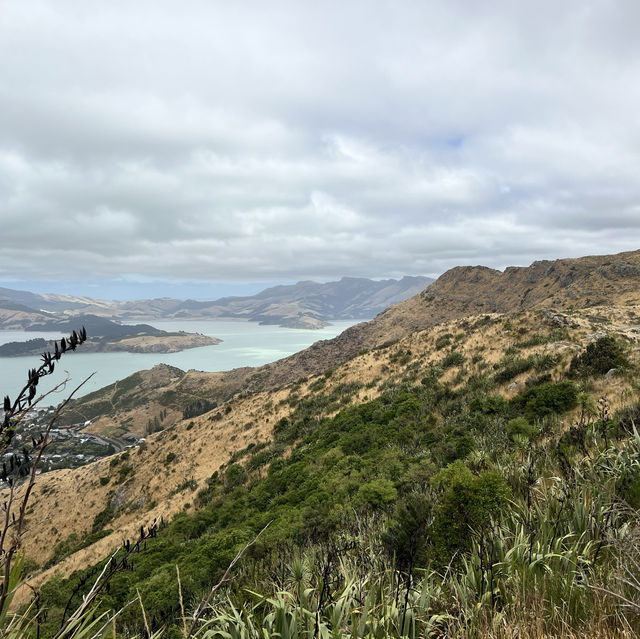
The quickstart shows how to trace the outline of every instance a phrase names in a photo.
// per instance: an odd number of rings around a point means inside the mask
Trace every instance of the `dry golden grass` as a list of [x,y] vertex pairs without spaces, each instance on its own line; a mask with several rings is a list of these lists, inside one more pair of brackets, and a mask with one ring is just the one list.
[[[206,485],[206,479],[227,462],[232,454],[250,444],[270,440],[273,425],[292,410],[285,401],[293,393],[302,398],[310,394],[309,386],[325,376],[314,376],[301,383],[270,392],[238,396],[212,411],[191,420],[181,421],[161,432],[148,437],[145,444],[131,449],[128,463],[134,470],[121,484],[115,484],[120,466],[111,467],[111,457],[75,470],[54,471],[38,477],[28,517],[30,531],[24,536],[24,546],[28,557],[42,564],[52,555],[54,546],[74,534],[81,538],[90,532],[94,518],[115,496],[123,505],[109,526],[114,532],[34,578],[33,584],[41,583],[57,572],[65,576],[104,557],[128,537],[135,537],[141,525],[147,525],[156,517],[168,518],[193,504],[195,493],[188,490],[176,493],[176,488],[186,480],[194,480],[200,489]],[[549,330],[548,321],[540,311],[525,311],[507,316],[491,315],[464,320],[455,320],[412,334],[389,347],[364,352],[336,369],[326,380],[321,392],[329,394],[341,383],[360,382],[364,386],[349,400],[357,403],[373,399],[381,393],[380,382],[394,376],[399,380],[410,373],[417,381],[444,358],[449,349],[435,350],[436,339],[450,333],[455,349],[464,355],[466,374],[457,380],[464,385],[469,374],[483,370],[489,373],[510,346],[532,334]],[[640,331],[636,331],[640,306],[590,308],[571,313],[567,341],[522,349],[521,354],[560,353],[564,358],[553,373],[558,379],[574,353],[580,351],[593,335],[605,329],[629,340],[632,358],[637,360]],[[594,382],[593,394],[607,396],[613,408],[628,402],[634,391],[628,378],[621,376]],[[132,419],[133,424],[145,424],[155,405],[151,402],[119,416]],[[186,383],[205,385],[213,389],[223,375],[190,372]],[[509,382],[518,384],[512,395],[524,387],[526,373]],[[458,367],[445,372],[444,380],[453,381],[459,373]],[[399,352],[411,352],[406,362],[400,364]],[[567,428],[578,416],[569,414],[566,418]],[[101,485],[100,477],[111,477],[108,485]],[[473,355],[483,359],[472,365]],[[171,463],[166,462],[168,455],[176,455]]]

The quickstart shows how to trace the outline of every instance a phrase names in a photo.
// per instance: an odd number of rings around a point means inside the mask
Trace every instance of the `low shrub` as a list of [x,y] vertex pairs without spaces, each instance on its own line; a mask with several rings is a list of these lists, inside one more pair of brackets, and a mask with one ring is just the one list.
[[555,383],[549,382],[531,388],[511,400],[511,405],[531,420],[539,419],[554,414],[560,414],[577,407],[578,393],[576,386],[570,382]]
[[456,351],[452,351],[441,361],[440,366],[441,368],[446,369],[457,366],[461,366],[465,361],[465,357],[460,352]]
[[612,336],[604,336],[588,345],[583,353],[574,357],[571,362],[569,371],[569,375],[586,377],[606,374],[610,369],[626,369],[629,365],[629,361],[624,351],[624,346]]

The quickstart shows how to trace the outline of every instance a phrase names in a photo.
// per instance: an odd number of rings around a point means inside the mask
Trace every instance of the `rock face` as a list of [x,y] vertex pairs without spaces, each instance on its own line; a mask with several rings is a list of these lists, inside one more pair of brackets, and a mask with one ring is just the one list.
[[604,304],[627,304],[640,302],[638,291],[640,284],[640,250],[611,256],[592,256],[582,258],[535,262],[528,267],[509,267],[503,272],[481,266],[460,266],[447,271],[422,293],[381,313],[371,325],[362,327],[363,341],[375,344],[386,335],[386,339],[397,339],[418,328],[426,328],[441,321],[484,313],[514,311],[535,308],[559,309],[582,308]]

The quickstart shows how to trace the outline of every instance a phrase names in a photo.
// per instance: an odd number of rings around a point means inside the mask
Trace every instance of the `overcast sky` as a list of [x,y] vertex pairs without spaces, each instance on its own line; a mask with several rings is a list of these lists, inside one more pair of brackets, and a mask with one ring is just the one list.
[[94,295],[127,296],[135,289],[155,294],[219,290],[240,292],[267,283],[357,275],[378,278],[410,274],[437,275],[457,264],[525,265],[534,260],[640,249],[640,2],[636,0],[501,2],[466,0],[319,1],[127,0],[0,0],[0,283],[59,291],[74,285],[83,294],[98,282]]

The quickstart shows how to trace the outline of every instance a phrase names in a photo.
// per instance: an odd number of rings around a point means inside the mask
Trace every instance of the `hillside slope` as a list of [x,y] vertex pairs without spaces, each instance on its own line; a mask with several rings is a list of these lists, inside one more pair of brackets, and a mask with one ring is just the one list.
[[[518,347],[524,357],[542,357],[552,378],[561,378],[572,356],[583,351],[585,346],[604,333],[612,334],[629,344],[631,362],[637,363],[640,350],[640,305],[620,307],[599,307],[566,314],[529,311],[505,315],[494,314],[478,316],[472,320],[452,320],[408,336],[393,345],[359,355],[331,372],[273,391],[235,398],[200,416],[185,420],[147,438],[146,442],[128,452],[77,469],[52,472],[40,477],[33,496],[38,518],[47,526],[34,522],[37,533],[24,541],[28,557],[42,564],[51,559],[57,544],[70,547],[88,535],[99,520],[113,532],[57,564],[56,570],[65,575],[100,558],[155,517],[169,518],[177,512],[192,509],[196,492],[207,487],[207,481],[216,471],[222,472],[235,452],[262,446],[271,440],[273,425],[292,415],[300,404],[324,398],[316,417],[333,415],[339,408],[372,400],[393,385],[430,376],[435,367],[439,367],[442,382],[454,388],[464,386],[471,376],[503,369],[506,354],[518,343],[531,344]],[[633,395],[633,378],[616,376],[596,381],[592,394],[607,396],[612,406]],[[498,387],[507,398],[524,390],[527,378],[535,378],[536,372],[531,366],[506,378]],[[171,369],[164,372],[184,384],[184,373]],[[460,355],[455,364],[446,363],[452,351]],[[38,582],[52,574],[50,570],[39,577]]]
[[[626,459],[633,447],[631,430],[640,361],[640,304],[634,253],[611,261],[594,258],[562,265],[570,275],[563,286],[549,280],[549,264],[536,283],[531,275],[539,266],[502,272],[479,268],[455,269],[444,276],[432,298],[423,295],[389,309],[373,321],[268,367],[210,375],[159,367],[107,389],[118,420],[136,414],[145,402],[171,408],[174,421],[130,450],[79,469],[53,472],[39,478],[28,516],[34,532],[25,538],[26,555],[41,568],[31,581],[36,587],[55,573],[66,576],[101,559],[155,518],[174,519],[170,534],[148,558],[140,558],[136,574],[121,577],[129,589],[139,582],[148,598],[156,591],[158,574],[169,575],[177,555],[196,580],[183,585],[196,590],[210,578],[197,567],[205,560],[220,569],[234,546],[268,517],[278,519],[269,535],[270,542],[320,538],[344,499],[346,519],[353,508],[387,508],[402,491],[433,486],[463,465],[470,481],[502,482],[505,491],[521,489],[522,473],[513,463],[521,458],[524,470],[529,439],[545,454],[533,456],[542,478],[572,472],[569,457],[593,462],[581,435],[590,437],[596,453],[608,447],[606,431],[599,430],[597,397],[617,411],[631,410],[631,418],[616,418],[609,428],[622,448],[610,450]],[[570,373],[579,356],[610,335],[626,360],[578,379]],[[181,421],[181,402],[217,397],[215,407]],[[636,500],[634,479],[622,475],[612,485],[625,499]],[[167,591],[152,605],[159,624],[173,596]],[[557,508],[553,484],[539,479],[535,494],[549,492],[549,509]],[[333,365],[308,375],[306,366],[319,366],[314,355],[334,357]],[[487,296],[480,303],[494,305],[492,312],[474,313],[478,290]],[[591,550],[603,544],[600,523],[591,529]],[[607,296],[612,302],[596,306],[583,300],[589,290],[601,302]],[[434,507],[446,508],[445,496],[436,489]],[[437,322],[435,299],[442,301],[441,315],[455,316]],[[459,542],[465,549],[469,535],[464,526],[458,531]],[[313,493],[323,474],[336,478]],[[448,537],[434,543],[435,550],[449,547]],[[323,458],[304,457],[316,447]],[[250,525],[244,518],[245,509],[253,514]],[[415,331],[416,321],[431,325]],[[523,308],[530,295],[532,308]],[[355,356],[344,355],[357,347]]]
[[[640,250],[608,256],[600,256],[537,262],[528,267],[511,267],[502,272],[480,266],[457,267],[446,272],[425,290],[412,298],[388,308],[371,321],[357,324],[331,340],[320,340],[305,350],[261,367],[237,369],[221,373],[202,373],[191,370],[183,383],[187,390],[173,382],[164,389],[174,399],[168,404],[171,411],[167,424],[178,418],[185,405],[198,397],[219,403],[225,402],[239,392],[248,393],[270,391],[339,366],[364,351],[390,344],[411,334],[444,322],[489,312],[513,312],[525,309],[585,308],[598,303],[612,306],[640,303]],[[148,404],[139,398],[143,413],[135,407],[123,408],[105,415],[104,426],[129,420],[139,425],[144,424],[163,408],[156,400]],[[95,402],[102,406],[109,393],[106,389],[74,402],[76,410],[90,420],[96,413]]]
[[377,348],[443,322],[490,312],[506,313],[527,309],[584,308],[598,304],[613,306],[640,303],[640,250],[614,255],[536,262],[528,267],[511,267],[502,272],[480,266],[456,267],[446,272],[425,290],[410,299],[390,307],[371,320],[351,327],[335,338],[317,342],[307,349],[259,369],[242,386],[250,390],[265,390],[277,387],[342,364],[363,350]]
[[590,306],[631,304],[640,302],[640,250],[621,254],[535,262],[527,267],[509,267],[502,272],[482,266],[462,266],[451,269],[442,275],[424,292],[383,312],[371,322],[356,328],[362,343],[373,346],[390,339],[398,339],[411,332],[454,318],[493,312],[501,313],[534,308],[585,308]]

